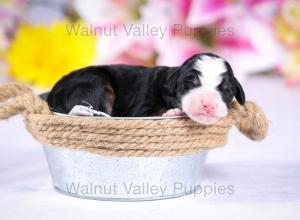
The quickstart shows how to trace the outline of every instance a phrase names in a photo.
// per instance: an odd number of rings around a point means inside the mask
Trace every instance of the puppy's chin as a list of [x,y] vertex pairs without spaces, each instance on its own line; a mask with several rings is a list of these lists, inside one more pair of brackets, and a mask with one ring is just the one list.
[[206,125],[210,125],[215,123],[222,118],[227,116],[228,112],[227,106],[223,101],[219,92],[213,89],[209,89],[201,87],[194,89],[190,91],[182,97],[182,110],[186,113],[189,118],[198,123]]
[[187,116],[194,121],[200,124],[206,125],[210,125],[216,123],[219,119],[220,121],[220,118],[207,116],[205,115],[196,115],[188,114],[187,112]]

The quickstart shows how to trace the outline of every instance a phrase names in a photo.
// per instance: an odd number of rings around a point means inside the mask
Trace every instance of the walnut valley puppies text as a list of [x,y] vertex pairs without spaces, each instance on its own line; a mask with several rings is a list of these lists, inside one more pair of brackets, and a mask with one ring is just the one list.
[[183,183],[179,182],[174,182],[173,186],[160,185],[152,184],[148,182],[141,182],[137,183],[133,182],[125,182],[117,184],[112,184],[108,185],[102,184],[101,185],[90,182],[86,183],[74,182],[66,183],[66,188],[69,193],[74,194],[80,194],[85,196],[98,195],[96,196],[113,195],[124,194],[129,195],[152,196],[170,196],[180,194],[187,194],[192,193],[195,197],[198,196],[207,197],[213,195],[232,195],[237,191],[233,185],[219,185],[216,183],[209,185],[204,185],[188,186]]
[[75,24],[76,23],[69,25],[68,23],[66,26],[66,31],[69,36],[101,36],[114,37],[118,36],[139,37],[154,37],[161,40],[167,37],[167,35],[172,34],[176,35],[177,34],[197,38],[202,37],[210,37],[218,35],[219,36],[230,37],[234,35],[234,27],[214,27],[214,26],[203,28],[200,33],[198,29],[192,29],[185,26],[181,24],[174,24],[170,26],[161,26],[150,24],[128,24],[105,26],[97,26],[90,24],[91,25]]

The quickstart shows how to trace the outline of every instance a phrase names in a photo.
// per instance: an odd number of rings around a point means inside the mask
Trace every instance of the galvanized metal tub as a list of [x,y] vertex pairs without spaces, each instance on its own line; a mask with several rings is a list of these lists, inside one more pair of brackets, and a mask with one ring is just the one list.
[[[126,157],[102,156],[79,150],[70,149],[62,147],[51,147],[44,145],[44,149],[55,188],[62,193],[72,196],[91,199],[118,201],[131,201],[152,200],[172,198],[189,194],[194,192],[200,187],[205,161],[207,156],[207,152],[202,152],[188,155],[164,157]],[[116,120],[120,119],[137,120],[141,119],[158,120],[163,120],[171,117],[148,117],[144,118],[107,118],[107,120]],[[172,117],[175,121],[177,117]]]

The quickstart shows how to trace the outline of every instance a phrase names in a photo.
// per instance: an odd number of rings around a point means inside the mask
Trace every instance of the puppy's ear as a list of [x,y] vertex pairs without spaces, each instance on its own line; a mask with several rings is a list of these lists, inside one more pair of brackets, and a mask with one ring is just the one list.
[[235,79],[236,84],[235,88],[236,86],[235,90],[235,94],[234,95],[237,100],[240,103],[238,104],[244,105],[245,103],[245,94],[242,87],[236,78]]

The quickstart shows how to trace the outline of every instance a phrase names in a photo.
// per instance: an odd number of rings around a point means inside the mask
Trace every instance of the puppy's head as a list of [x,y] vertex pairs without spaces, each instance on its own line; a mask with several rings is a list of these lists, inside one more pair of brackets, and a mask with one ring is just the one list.
[[245,95],[241,86],[234,76],[232,69],[229,64],[222,58],[216,55],[209,53],[204,54],[198,54],[192,57],[181,66],[177,80],[177,96],[180,100],[182,110],[194,121],[204,124],[211,124],[226,116],[230,107],[230,106],[234,96],[242,106],[245,102]]

